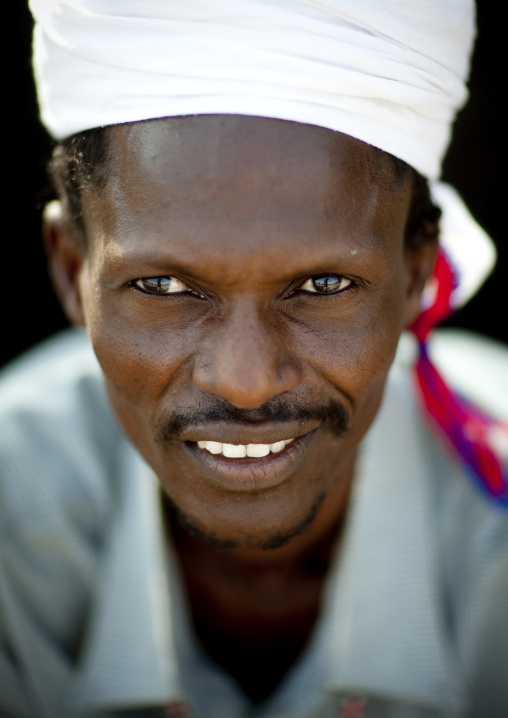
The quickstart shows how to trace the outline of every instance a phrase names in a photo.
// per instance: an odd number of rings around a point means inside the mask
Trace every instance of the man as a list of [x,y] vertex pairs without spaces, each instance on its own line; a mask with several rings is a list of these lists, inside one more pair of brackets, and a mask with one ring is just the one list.
[[[238,76],[249,79],[249,48],[260,49],[255,29],[270,20],[280,46],[320,34],[336,48],[358,45],[375,64],[403,57],[396,74],[430,73],[430,60],[414,56],[430,28],[417,34],[426,14],[410,18],[415,47],[403,48],[395,29],[409,19],[400,13],[393,25],[362,10],[353,22],[338,2],[327,8],[305,3],[244,4],[244,45],[235,48],[236,26],[232,7],[166,9],[148,2],[140,18],[134,5],[32,3],[39,25],[40,92],[48,123],[63,142],[55,152],[52,169],[62,204],[47,207],[45,233],[54,285],[72,324],[86,327],[98,364],[81,332],[58,338],[11,370],[3,382],[2,572],[0,577],[2,716],[194,715],[202,717],[281,716],[504,716],[508,709],[505,600],[508,583],[506,513],[473,485],[459,461],[432,435],[418,409],[404,357],[391,369],[401,332],[421,316],[421,295],[436,262],[438,213],[421,172],[434,176],[447,129],[419,132],[437,119],[401,120],[395,97],[379,101],[383,81],[370,75],[365,107],[337,107],[338,121],[305,122],[309,104],[268,93],[263,111],[239,111],[253,99],[222,91],[201,93],[186,86],[188,105],[160,112],[160,48],[167,45],[165,21],[190,24],[186,62],[195,60],[192,41],[209,49],[212,76],[226,46],[244,59]],[[506,352],[460,339],[445,352],[464,353],[489,376],[482,403],[503,410],[494,371],[506,381]],[[456,108],[464,90],[439,69],[437,77]],[[410,135],[395,138],[386,131],[398,117]],[[414,89],[409,105],[430,102]],[[132,62],[134,40],[147,52]],[[62,56],[69,52],[79,57],[69,69]],[[409,91],[398,78],[394,95]],[[77,89],[62,80],[80,77]],[[455,21],[453,6],[442,25]],[[134,89],[140,76],[147,93]]]

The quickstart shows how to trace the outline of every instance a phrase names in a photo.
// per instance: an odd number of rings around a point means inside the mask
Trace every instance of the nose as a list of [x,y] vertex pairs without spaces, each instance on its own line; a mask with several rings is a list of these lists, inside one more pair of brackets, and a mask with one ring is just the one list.
[[237,302],[218,327],[210,328],[208,336],[204,337],[201,350],[196,356],[193,375],[194,384],[202,390],[224,398],[238,408],[256,408],[275,396],[296,387],[300,380],[300,372],[294,359],[289,355],[288,346],[283,328],[275,326],[274,317],[262,316],[262,312],[253,300],[245,299]]

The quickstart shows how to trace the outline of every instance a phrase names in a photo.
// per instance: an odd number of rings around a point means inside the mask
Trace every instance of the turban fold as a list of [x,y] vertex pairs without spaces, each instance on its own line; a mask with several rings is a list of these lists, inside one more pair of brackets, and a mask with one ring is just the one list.
[[34,61],[42,118],[50,132],[58,139],[94,127],[159,117],[194,114],[244,114],[285,119],[341,131],[398,156],[431,180],[438,177],[455,115],[467,97],[465,85],[474,33],[474,8],[472,0],[181,0],[30,0],[36,21]]

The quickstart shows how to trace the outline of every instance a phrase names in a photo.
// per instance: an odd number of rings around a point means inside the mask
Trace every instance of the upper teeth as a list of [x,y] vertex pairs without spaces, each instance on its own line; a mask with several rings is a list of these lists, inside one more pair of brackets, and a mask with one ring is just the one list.
[[240,445],[224,443],[212,441],[197,441],[199,448],[204,449],[213,454],[221,454],[226,457],[231,458],[256,457],[262,457],[267,456],[270,452],[277,453],[281,451],[287,444],[291,443],[294,439],[288,439],[269,444],[256,444]]

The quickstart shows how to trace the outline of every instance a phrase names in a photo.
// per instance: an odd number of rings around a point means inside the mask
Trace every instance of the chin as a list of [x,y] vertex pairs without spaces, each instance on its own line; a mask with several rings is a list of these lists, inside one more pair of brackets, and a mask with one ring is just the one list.
[[178,533],[183,533],[203,543],[210,545],[218,550],[245,549],[258,549],[270,551],[284,547],[297,537],[302,535],[313,525],[325,498],[324,492],[308,507],[297,516],[293,514],[284,520],[279,511],[263,511],[263,516],[259,517],[260,507],[240,507],[229,507],[221,521],[214,520],[215,512],[208,512],[205,520],[200,516],[195,516],[183,509],[165,493],[163,500],[172,529]]

